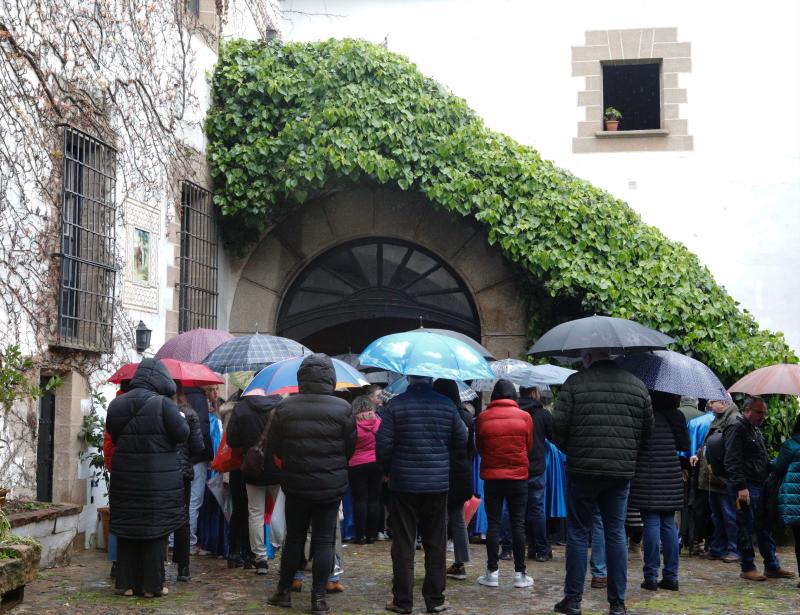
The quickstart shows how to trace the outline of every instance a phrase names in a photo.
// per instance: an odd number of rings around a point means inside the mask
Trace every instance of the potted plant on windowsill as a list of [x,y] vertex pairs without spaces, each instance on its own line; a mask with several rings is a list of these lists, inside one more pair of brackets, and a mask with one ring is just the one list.
[[604,114],[606,130],[609,131],[617,131],[622,115],[620,111],[613,107],[609,106],[605,110]]

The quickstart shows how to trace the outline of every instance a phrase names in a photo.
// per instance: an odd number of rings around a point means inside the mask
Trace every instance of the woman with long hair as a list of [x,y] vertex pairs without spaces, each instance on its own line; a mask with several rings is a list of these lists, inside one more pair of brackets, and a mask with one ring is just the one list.
[[377,537],[379,523],[382,471],[376,460],[375,443],[375,436],[382,420],[375,415],[376,406],[370,397],[363,395],[356,398],[352,404],[356,420],[357,439],[355,452],[349,462],[348,475],[352,493],[356,538],[357,544],[372,544]]

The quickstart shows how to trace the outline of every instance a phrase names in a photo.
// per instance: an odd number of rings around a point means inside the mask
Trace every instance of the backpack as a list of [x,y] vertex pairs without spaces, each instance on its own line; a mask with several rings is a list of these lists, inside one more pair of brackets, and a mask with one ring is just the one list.
[[256,481],[263,471],[265,466],[266,443],[268,435],[276,409],[272,409],[269,413],[263,430],[259,438],[255,444],[246,451],[240,469],[245,479]]
[[724,436],[722,431],[716,431],[710,435],[706,441],[706,457],[712,471],[717,477],[724,477],[725,473],[725,449]]

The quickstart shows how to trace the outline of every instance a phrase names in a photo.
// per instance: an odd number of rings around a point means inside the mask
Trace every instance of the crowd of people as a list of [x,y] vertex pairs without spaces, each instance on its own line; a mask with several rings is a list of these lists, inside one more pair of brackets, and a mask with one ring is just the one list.
[[[679,591],[680,551],[741,566],[741,579],[756,582],[796,576],[780,566],[772,531],[779,520],[792,528],[800,568],[800,416],[776,460],[771,459],[760,430],[768,409],[761,398],[747,398],[741,412],[731,399],[709,400],[703,413],[695,399],[651,390],[599,350],[582,353],[583,369],[568,378],[560,390],[552,413],[542,405],[539,387],[518,388],[505,379],[498,380],[483,412],[461,401],[456,381],[408,375],[408,389],[383,405],[377,386],[348,399],[337,390],[333,362],[324,354],[306,356],[297,374],[298,394],[238,397],[220,405],[216,389],[178,388],[158,359],[145,359],[108,409],[106,463],[110,471],[111,549],[117,593],[153,597],[167,594],[164,563],[170,544],[179,582],[190,580],[190,555],[224,554],[229,565],[267,574],[271,545],[280,547],[280,572],[269,605],[289,608],[311,564],[311,613],[328,613],[328,595],[342,591],[342,502],[350,488],[357,544],[370,544],[391,535],[392,595],[384,609],[397,613],[413,612],[415,551],[424,551],[423,599],[428,613],[446,611],[446,578],[464,582],[471,557],[465,507],[474,497],[473,456],[478,454],[488,528],[485,535],[486,565],[475,581],[488,589],[505,585],[500,561],[513,556],[513,588],[530,588],[535,583],[526,563],[552,560],[545,510],[545,452],[550,441],[566,454],[567,504],[564,597],[553,607],[558,614],[579,615],[589,564],[592,588],[606,588],[610,615],[624,615],[630,545],[642,543],[642,589]],[[228,447],[241,451],[241,466],[225,474],[232,506],[228,522],[206,485],[224,433]],[[265,534],[265,516],[270,510],[281,518],[282,530]],[[500,539],[504,522],[510,526],[510,553],[506,556]],[[765,565],[763,574],[756,570],[754,536]],[[448,535],[452,541],[453,562],[447,567]]]

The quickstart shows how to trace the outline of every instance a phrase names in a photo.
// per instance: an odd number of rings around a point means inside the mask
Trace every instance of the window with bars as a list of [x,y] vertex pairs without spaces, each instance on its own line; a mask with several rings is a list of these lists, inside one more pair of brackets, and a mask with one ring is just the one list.
[[217,230],[212,201],[212,193],[188,181],[181,183],[182,206],[179,299],[179,333],[196,328],[216,328],[217,321],[218,257]]
[[62,126],[64,134],[64,165],[61,220],[60,265],[60,281],[56,345],[60,346],[98,352],[111,351],[116,268],[115,263],[115,238],[116,216],[115,192],[116,150],[100,140],[72,127]]

